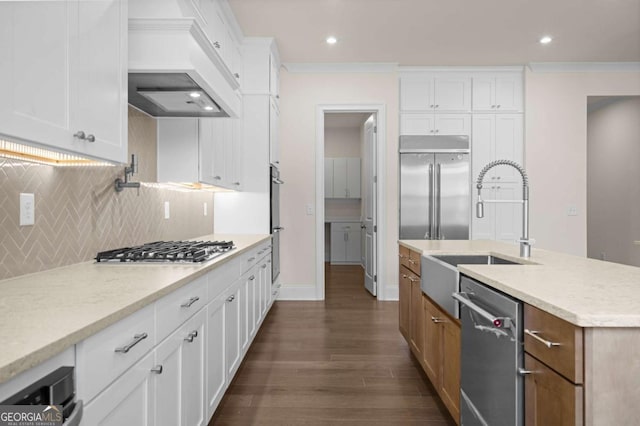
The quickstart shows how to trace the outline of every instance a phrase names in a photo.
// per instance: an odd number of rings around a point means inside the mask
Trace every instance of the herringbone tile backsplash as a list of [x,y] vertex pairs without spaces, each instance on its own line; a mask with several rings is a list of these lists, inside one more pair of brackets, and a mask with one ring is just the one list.
[[[7,278],[89,260],[99,251],[159,240],[185,239],[213,233],[213,193],[162,188],[153,184],[144,184],[139,190],[127,189],[120,193],[115,192],[113,185],[115,178],[122,177],[123,167],[77,167],[59,168],[0,158],[0,279]],[[130,108],[129,117],[129,152],[139,156],[140,171],[132,180],[146,182],[155,182],[156,170],[156,120]],[[19,227],[19,196],[21,192],[35,193],[35,226]],[[170,201],[171,218],[164,220],[164,201]],[[203,216],[203,205],[208,202],[208,216]]]

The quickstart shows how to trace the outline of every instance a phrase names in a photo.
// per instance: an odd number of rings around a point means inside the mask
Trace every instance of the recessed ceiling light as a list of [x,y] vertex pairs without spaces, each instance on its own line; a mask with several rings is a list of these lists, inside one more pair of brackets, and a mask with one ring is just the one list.
[[212,111],[214,108],[212,106],[208,105],[203,108],[208,111]]
[[337,38],[333,36],[329,36],[328,38],[327,36],[326,42],[331,45],[336,44],[337,42]]
[[549,44],[552,40],[553,39],[549,36],[544,36],[538,41],[542,44]]
[[188,95],[192,98],[198,98],[202,95],[198,92],[192,92]]

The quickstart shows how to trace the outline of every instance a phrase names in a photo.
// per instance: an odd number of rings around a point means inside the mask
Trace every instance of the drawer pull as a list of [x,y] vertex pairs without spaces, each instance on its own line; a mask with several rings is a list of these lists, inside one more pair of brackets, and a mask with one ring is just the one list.
[[235,300],[235,296],[233,295],[231,295],[228,299],[227,297],[227,301],[230,302],[234,301]]
[[255,281],[255,276],[253,275],[249,277],[249,280],[253,281],[254,279]]
[[124,346],[116,348],[114,352],[121,353],[127,353],[136,345],[148,337],[148,334],[145,332],[142,333],[134,335],[134,340],[130,343]]
[[398,255],[400,259],[402,259],[406,257],[402,254],[400,254]]
[[195,296],[196,297],[191,297],[188,301],[181,305],[181,307],[185,308],[189,308],[190,307],[196,302],[200,300],[199,297]]
[[409,257],[408,262],[415,265],[416,262],[412,259],[411,260]]
[[191,332],[190,332],[184,340],[190,343],[192,343],[194,339],[194,338],[198,336],[198,332],[195,330]]
[[255,257],[252,257],[248,259],[247,262],[251,262],[255,260]]
[[264,264],[262,265],[262,269],[265,269],[267,266],[268,265]]
[[525,368],[518,368],[518,374],[522,376],[533,374],[534,374],[534,371],[523,369]]
[[277,291],[275,291],[273,292],[272,293],[274,297],[277,293]]
[[445,321],[439,318],[435,317],[432,316],[431,318],[432,322],[437,323],[441,323],[445,322]]
[[157,374],[162,374],[163,370],[163,366],[162,365],[158,365],[154,367],[150,370],[150,371]]
[[538,335],[541,332],[537,331],[533,331],[525,328],[524,332],[528,335],[549,348],[560,346],[560,343],[554,342],[549,341],[542,338]]

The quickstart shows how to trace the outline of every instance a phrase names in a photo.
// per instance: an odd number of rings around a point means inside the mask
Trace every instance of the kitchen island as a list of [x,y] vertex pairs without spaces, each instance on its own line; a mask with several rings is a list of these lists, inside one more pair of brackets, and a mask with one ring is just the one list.
[[[543,419],[563,419],[562,423],[595,425],[602,424],[634,424],[640,416],[640,406],[637,395],[640,388],[640,293],[640,268],[568,255],[534,248],[530,259],[519,258],[518,246],[492,241],[415,241],[401,240],[400,329],[405,316],[405,334],[412,350],[430,378],[434,383],[455,418],[459,415],[459,396],[455,395],[452,383],[459,380],[459,320],[439,311],[430,298],[423,294],[423,311],[416,309],[418,301],[403,302],[403,295],[415,295],[402,289],[402,276],[407,276],[403,254],[409,252],[412,260],[421,255],[494,255],[522,265],[458,265],[461,273],[524,302],[525,306],[524,323],[534,330],[547,327],[539,336],[561,343],[548,348],[535,339],[525,335],[525,352],[535,372],[525,379],[526,424],[544,424]],[[434,341],[442,346],[440,353],[449,348],[449,359],[438,358],[447,368],[436,363],[436,371],[429,355],[433,350],[430,346]],[[440,338],[434,340],[432,318],[454,328],[446,334],[440,331]],[[450,364],[457,345],[457,367]],[[559,394],[566,388],[571,395]],[[414,315],[423,315],[417,321]],[[545,411],[555,409],[555,414]],[[452,397],[447,404],[446,396]]]

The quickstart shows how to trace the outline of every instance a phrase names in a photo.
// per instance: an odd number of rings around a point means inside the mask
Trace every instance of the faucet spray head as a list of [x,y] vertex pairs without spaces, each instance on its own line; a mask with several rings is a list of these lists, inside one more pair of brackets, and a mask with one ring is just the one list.
[[482,200],[481,193],[482,185],[478,183],[477,187],[478,193],[478,200],[476,204],[476,217],[479,218],[483,218],[484,216],[484,204]]

